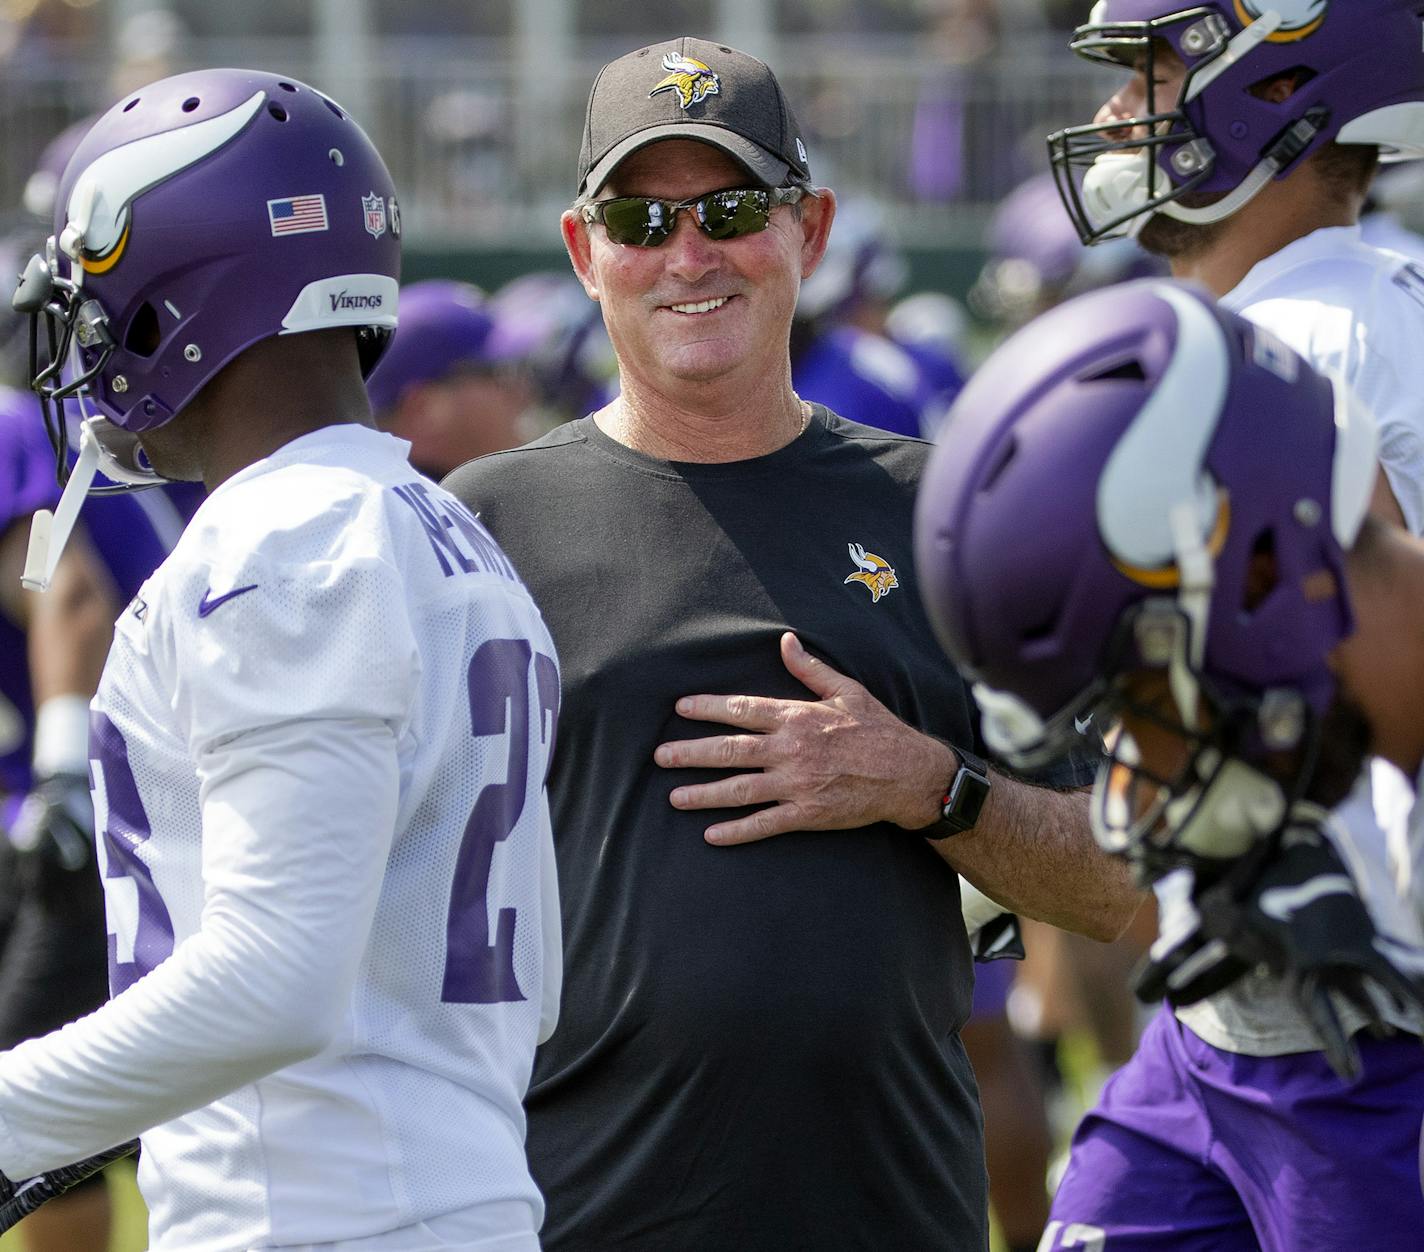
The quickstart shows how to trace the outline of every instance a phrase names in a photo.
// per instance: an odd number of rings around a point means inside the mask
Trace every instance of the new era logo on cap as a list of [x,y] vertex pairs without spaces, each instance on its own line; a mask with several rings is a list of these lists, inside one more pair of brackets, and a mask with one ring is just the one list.
[[314,194],[281,199],[269,200],[267,204],[271,232],[273,236],[325,231],[329,229],[326,204],[323,194]]
[[606,65],[596,79],[589,99],[578,171],[580,194],[596,195],[620,162],[634,151],[663,139],[693,139],[721,148],[747,168],[755,180],[767,186],[810,182],[810,172],[801,132],[772,71],[758,59],[732,48],[685,36],[637,50]]

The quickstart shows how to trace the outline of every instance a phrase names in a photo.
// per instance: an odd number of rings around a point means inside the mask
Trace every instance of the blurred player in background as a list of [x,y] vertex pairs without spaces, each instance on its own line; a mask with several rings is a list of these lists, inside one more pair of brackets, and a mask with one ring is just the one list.
[[603,407],[618,394],[616,361],[601,316],[569,273],[535,272],[507,282],[490,300],[489,309],[495,320],[491,350],[512,363],[534,393],[533,409],[525,418],[526,423],[542,432],[564,422],[577,419]]
[[539,433],[530,420],[535,392],[507,338],[497,334],[497,322],[482,292],[471,284],[446,280],[432,280],[403,287],[400,298],[401,325],[366,384],[378,426],[411,443],[411,462],[425,474],[438,479],[471,458],[521,444]]
[[[83,493],[96,464],[126,482],[200,478],[211,491],[171,555],[123,610],[89,719],[90,757],[109,930],[111,1001],[78,1023],[0,1054],[0,1170],[16,1182],[143,1134],[140,1174],[155,1252],[296,1245],[346,1252],[444,1248],[535,1249],[543,1203],[524,1165],[522,1100],[536,1041],[552,1029],[561,966],[550,832],[542,786],[559,688],[552,645],[522,584],[478,522],[408,464],[406,444],[372,429],[364,378],[395,325],[401,220],[389,173],[366,137],[337,104],[294,80],[252,71],[210,69],[144,86],[104,115],[81,143],[59,187],[53,261],[33,260],[14,299],[58,335],[61,361],[38,361],[33,384],[49,409],[87,385],[91,408],[67,491]],[[60,519],[31,553],[26,576],[42,582],[65,536]]]
[[1063,204],[1052,174],[1034,175],[1017,187],[997,208],[986,231],[985,246],[989,254],[967,297],[973,313],[1008,333],[1072,296],[1117,282],[1166,272],[1165,266],[1130,239],[1110,240],[1093,249],[1086,248]]
[[[12,895],[13,924],[0,959],[0,1048],[49,1032],[94,1010],[107,999],[104,905],[94,858],[94,821],[88,781],[88,710],[122,605],[168,552],[167,539],[157,534],[134,499],[101,500],[61,559],[50,596],[20,589],[32,512],[53,506],[58,498],[54,458],[33,396],[0,387],[0,555],[0,831],[6,836],[7,872],[3,890]],[[98,1175],[27,1220],[22,1235],[31,1252],[105,1246],[109,1206],[102,1176]]]
[[[1167,260],[1174,276],[1195,280],[1361,397],[1380,425],[1378,510],[1419,533],[1424,522],[1424,274],[1403,257],[1364,245],[1357,220],[1380,161],[1424,157],[1424,53],[1419,0],[1301,1],[1285,5],[1243,0],[1189,6],[1170,0],[1102,0],[1071,41],[1075,51],[1131,74],[1091,123],[1051,135],[1049,147],[1060,191],[1085,243],[1127,235]],[[1399,886],[1411,874],[1405,832],[1384,829],[1376,812],[1407,810],[1408,784],[1389,763],[1377,761],[1340,816],[1342,836],[1365,872],[1364,891],[1385,929],[1414,938],[1419,932],[1415,909]],[[1271,985],[1243,984],[1178,1011],[1184,1027],[1212,1047],[1241,1057],[1283,1058],[1313,1047],[1316,1033]],[[1098,1158],[1112,1133],[1081,1134],[1054,1215],[1114,1226],[1111,1173]],[[1192,931],[1170,914],[1188,906],[1166,888],[1159,892],[1163,935]],[[1112,1114],[1129,1120],[1134,1112],[1125,1103]],[[1176,959],[1190,959],[1190,939]]]
[[[1394,641],[1415,609],[1393,577],[1420,564],[1419,544],[1366,513],[1377,474],[1373,425],[1343,386],[1337,391],[1270,333],[1220,309],[1200,290],[1152,280],[1085,296],[1030,324],[980,368],[925,476],[916,512],[916,558],[931,615],[953,661],[974,677],[989,741],[1022,769],[1072,750],[1090,723],[1110,732],[1093,799],[1098,841],[1134,863],[1141,881],[1169,883],[1190,902],[1168,913],[1142,988],[1180,1007],[1159,1013],[1078,1134],[1041,1248],[1295,1252],[1307,1248],[1414,1249],[1424,1217],[1417,1148],[1424,1105],[1424,949],[1361,899],[1358,858],[1333,846],[1328,808],[1348,793],[1371,743],[1412,774],[1421,767],[1420,729],[1386,716],[1402,690],[1422,690],[1415,647]],[[1233,1048],[1196,1026],[1205,1014],[1233,1028]],[[1342,557],[1358,535],[1367,575]],[[1359,635],[1334,651],[1356,626],[1349,599],[1361,591]]]
[[[175,543],[185,520],[163,491],[96,499],[56,570],[52,593],[44,597],[20,588],[32,514],[38,508],[53,508],[59,496],[55,459],[34,395],[0,386],[0,546],[0,823],[6,853],[18,852],[1,885],[14,912],[13,929],[0,957],[0,1048],[49,1032],[99,1007],[108,994],[103,896],[94,862],[94,823],[88,776],[88,707],[111,642],[114,618]],[[20,1235],[30,1252],[106,1246],[110,1207],[102,1175],[96,1174],[28,1219]],[[55,193],[65,165],[94,119],[89,118],[67,129],[47,146],[24,191],[24,207],[34,224],[19,228],[10,240],[15,274],[51,228]],[[28,321],[5,308],[0,314],[0,377],[19,386],[27,381]]]
[[944,392],[957,392],[961,378],[946,379],[944,362],[938,354],[926,352],[932,368],[922,365],[916,354],[888,337],[885,321],[893,299],[903,288],[908,272],[904,258],[885,240],[883,217],[872,203],[852,201],[838,215],[821,265],[801,286],[792,333],[793,384],[799,394],[837,411],[857,414],[857,420],[895,433],[921,437],[947,407]]

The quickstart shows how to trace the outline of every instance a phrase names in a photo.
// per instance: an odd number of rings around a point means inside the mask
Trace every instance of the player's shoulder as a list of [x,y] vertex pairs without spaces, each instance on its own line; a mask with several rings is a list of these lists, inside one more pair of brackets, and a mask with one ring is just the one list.
[[197,510],[170,558],[169,566],[233,567],[260,562],[274,567],[379,558],[390,542],[391,516],[400,514],[393,488],[420,477],[407,461],[404,443],[372,430],[357,427],[315,432],[240,472],[216,488]]
[[1424,320],[1424,269],[1409,256],[1367,243],[1355,230],[1334,227],[1296,242],[1255,268],[1238,289],[1227,297],[1226,303],[1249,316],[1252,308],[1268,304],[1296,306],[1300,317],[1309,317],[1312,309],[1331,307],[1350,310],[1359,318],[1387,323],[1391,315],[1403,316],[1409,322]]

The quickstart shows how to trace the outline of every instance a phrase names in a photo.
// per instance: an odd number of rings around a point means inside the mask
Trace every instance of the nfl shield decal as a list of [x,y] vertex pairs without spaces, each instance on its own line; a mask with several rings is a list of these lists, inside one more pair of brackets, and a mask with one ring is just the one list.
[[373,192],[362,197],[365,230],[375,238],[379,238],[387,231],[387,212],[384,198]]

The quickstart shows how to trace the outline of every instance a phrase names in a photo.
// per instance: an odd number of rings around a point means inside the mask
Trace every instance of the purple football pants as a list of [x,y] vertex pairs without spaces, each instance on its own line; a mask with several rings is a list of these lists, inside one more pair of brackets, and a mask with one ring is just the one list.
[[1164,1009],[1149,1025],[1132,1060],[1107,1083],[1099,1103],[1080,1123],[1039,1251],[1136,1252],[1417,1252],[1424,1247],[1424,1198],[1420,1175],[1420,1137],[1424,1106],[1424,1046],[1413,1036],[1355,1037],[1364,1064],[1361,1078],[1347,1086],[1331,1071],[1320,1052],[1256,1058],[1224,1052],[1204,1043]]

